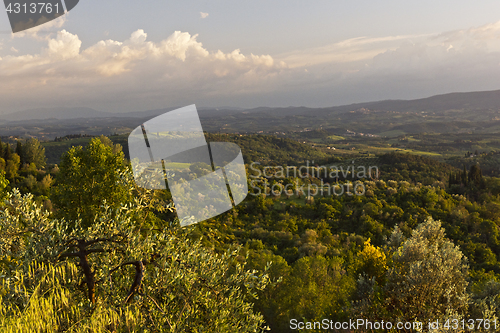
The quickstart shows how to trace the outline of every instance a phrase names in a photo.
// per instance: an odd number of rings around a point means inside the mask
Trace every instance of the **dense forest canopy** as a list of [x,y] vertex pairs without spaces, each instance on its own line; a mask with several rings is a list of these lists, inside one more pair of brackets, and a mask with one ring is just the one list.
[[[483,318],[493,325],[500,314],[500,179],[484,173],[480,164],[451,165],[430,157],[394,152],[370,156],[338,154],[290,139],[275,136],[207,133],[208,141],[233,141],[242,148],[248,175],[249,194],[243,203],[223,214],[189,227],[180,228],[169,190],[147,190],[137,187],[133,181],[124,136],[59,138],[47,145],[33,138],[0,143],[0,326],[1,332],[257,332],[269,327],[272,332],[289,332],[292,323],[319,322],[326,318],[334,323],[359,318],[389,322],[423,322]],[[328,193],[325,188],[335,184],[362,187],[363,192]],[[301,175],[283,175],[279,171],[308,164]],[[353,171],[355,167],[377,166],[377,174],[364,175]],[[197,167],[185,165],[175,172],[187,180]],[[57,164],[47,160],[47,155],[63,149]],[[474,331],[486,330],[485,320],[480,328],[475,321]],[[334,168],[344,171],[332,176]],[[315,326],[308,331],[322,331]]]

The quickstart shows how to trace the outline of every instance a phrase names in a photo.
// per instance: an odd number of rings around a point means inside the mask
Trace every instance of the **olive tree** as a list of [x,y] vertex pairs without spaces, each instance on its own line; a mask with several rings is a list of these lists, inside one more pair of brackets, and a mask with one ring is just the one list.
[[396,229],[391,240],[393,245],[400,244],[395,250],[392,256],[393,266],[389,271],[385,288],[386,308],[392,316],[409,321],[418,320],[425,322],[430,319],[436,319],[444,317],[446,313],[464,314],[467,310],[469,299],[467,291],[468,264],[467,259],[456,245],[445,237],[445,233],[439,221],[429,218],[423,223],[419,224],[408,239],[402,240],[400,231]]
[[38,207],[30,194],[23,196],[16,191],[8,195],[6,207],[0,210],[0,286],[0,328],[1,332],[126,332],[258,332],[264,329],[263,316],[254,312],[251,300],[259,290],[263,290],[269,282],[267,274],[245,269],[245,261],[241,262],[237,248],[218,255],[197,241],[189,241],[190,229],[173,228],[168,231],[146,230],[137,226],[135,218],[148,204],[139,199],[115,209],[108,206],[102,207],[103,212],[97,222],[89,226],[84,226],[82,220],[73,221],[71,229],[65,219],[55,219]]

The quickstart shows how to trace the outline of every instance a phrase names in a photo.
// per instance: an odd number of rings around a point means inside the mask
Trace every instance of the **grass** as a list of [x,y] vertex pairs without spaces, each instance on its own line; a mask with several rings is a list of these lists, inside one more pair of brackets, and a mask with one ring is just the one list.
[[328,136],[328,139],[334,140],[336,141],[345,140],[345,138],[341,136],[335,135],[330,135],[332,136]]
[[190,163],[179,163],[171,162],[169,163],[165,163],[165,169],[168,170],[180,170],[188,168],[192,164]]

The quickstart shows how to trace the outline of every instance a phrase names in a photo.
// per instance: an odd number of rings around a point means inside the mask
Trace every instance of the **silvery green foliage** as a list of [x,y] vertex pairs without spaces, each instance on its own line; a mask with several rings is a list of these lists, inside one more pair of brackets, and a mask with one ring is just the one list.
[[471,317],[478,318],[486,318],[492,321],[494,320],[498,320],[500,312],[500,283],[494,280],[491,280],[486,283],[481,291],[473,296],[470,308]]
[[[389,271],[386,289],[387,308],[394,316],[404,320],[413,320],[417,319],[423,322],[442,317],[447,313],[454,313],[458,316],[464,313],[468,308],[469,297],[466,291],[467,287],[468,266],[466,257],[462,253],[451,241],[447,239],[439,221],[429,218],[424,222],[417,226],[410,238],[402,242],[393,255],[393,268]],[[396,235],[390,238],[396,243],[400,238],[399,231],[395,230]]]
[[58,223],[59,221],[49,218],[49,212],[43,210],[34,202],[33,195],[29,194],[22,196],[18,190],[14,189],[12,193],[8,193],[5,202],[5,207],[0,210],[0,258],[14,260],[21,264],[29,265],[30,262],[36,259],[41,260],[52,258],[57,254],[57,245],[61,242],[66,230],[63,223]]
[[[445,313],[438,317],[431,319],[430,323],[427,321],[422,321],[422,326],[415,330],[418,332],[427,333],[461,333],[469,331],[470,332],[472,330],[462,329],[462,325],[461,321],[465,318],[463,316],[452,309],[448,308]],[[479,332],[484,332],[481,330],[473,330]]]
[[[448,308],[445,313],[441,316],[433,319],[429,322],[423,322],[421,329],[417,329],[416,332],[429,333],[454,333],[477,332],[498,332],[498,319],[494,313],[493,314],[487,306],[479,316],[461,314],[456,311]],[[495,330],[495,320],[497,327]]]
[[401,230],[398,225],[396,225],[390,237],[388,242],[388,246],[393,250],[396,250],[402,244],[405,239],[405,238],[402,231]]
[[[102,213],[91,227],[81,225],[81,221],[72,221],[69,229],[65,221],[52,218],[38,207],[30,194],[22,196],[17,190],[7,196],[5,208],[0,209],[0,313],[0,332],[29,332],[40,330],[47,332],[233,332],[259,332],[265,329],[263,317],[253,311],[252,299],[270,282],[267,274],[246,270],[245,265],[238,257],[238,248],[219,255],[202,246],[201,242],[189,240],[189,229],[174,229],[167,232],[153,232],[137,226],[136,220],[142,210],[148,207],[147,198],[140,198],[133,203],[114,210],[106,206],[102,207]],[[82,241],[89,242],[87,259],[95,282],[95,301],[90,299],[78,252]]]

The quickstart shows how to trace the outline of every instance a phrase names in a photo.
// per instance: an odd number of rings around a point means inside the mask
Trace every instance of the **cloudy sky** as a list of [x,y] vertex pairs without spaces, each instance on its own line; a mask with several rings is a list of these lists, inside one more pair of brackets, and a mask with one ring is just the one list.
[[254,107],[263,106],[300,106],[321,107],[384,99],[410,99],[450,92],[500,89],[500,0],[484,0],[477,2],[458,0],[429,1],[371,0],[342,1],[338,0],[200,0],[180,1],[158,0],[83,0],[69,14],[47,24],[21,33],[12,34],[6,12],[0,12],[0,114],[38,107],[83,106],[103,111],[136,111],[185,105]]

